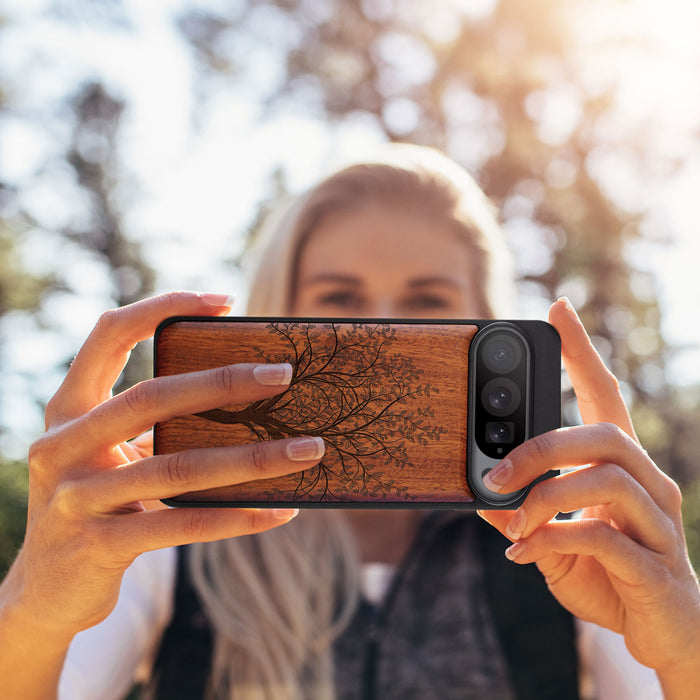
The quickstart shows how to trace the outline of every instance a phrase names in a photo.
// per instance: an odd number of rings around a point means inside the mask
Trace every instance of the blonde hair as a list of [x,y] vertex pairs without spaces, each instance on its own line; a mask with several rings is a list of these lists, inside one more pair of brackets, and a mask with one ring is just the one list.
[[[359,560],[354,540],[340,511],[303,512],[288,525],[261,534],[193,546],[190,567],[193,581],[214,630],[214,656],[208,692],[213,697],[240,700],[331,700],[334,696],[332,642],[352,616],[359,597]],[[473,269],[464,272],[473,275],[484,317],[505,315],[510,303],[513,275],[509,256],[490,203],[466,171],[435,150],[415,146],[392,145],[381,158],[342,169],[274,213],[266,223],[257,241],[260,250],[252,277],[247,311],[250,315],[271,316],[292,313],[299,256],[307,239],[325,214],[356,210],[371,203],[410,204],[452,226],[473,251]]]
[[429,148],[405,144],[390,144],[376,160],[362,162],[339,170],[300,197],[294,198],[273,212],[259,231],[249,288],[248,314],[264,316],[290,314],[293,307],[299,258],[306,241],[326,214],[357,210],[374,203],[410,206],[452,227],[473,252],[473,266],[464,273],[473,277],[479,305],[485,317],[506,317],[510,311],[513,299],[514,276],[511,256],[496,218],[494,207],[467,171],[438,151]]
[[207,693],[208,697],[242,700],[331,700],[335,697],[331,647],[334,639],[350,620],[359,599],[358,558],[354,540],[340,511],[301,512],[285,526],[259,534],[192,546],[189,564],[193,582],[214,630],[214,651]]

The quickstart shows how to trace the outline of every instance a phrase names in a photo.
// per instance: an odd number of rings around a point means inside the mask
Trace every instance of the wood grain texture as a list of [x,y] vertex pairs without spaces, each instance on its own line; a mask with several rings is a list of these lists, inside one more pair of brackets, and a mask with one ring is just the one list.
[[257,440],[319,434],[326,441],[326,455],[317,467],[284,477],[186,494],[176,499],[184,502],[337,504],[350,503],[396,504],[461,503],[474,501],[466,481],[468,351],[478,327],[471,325],[277,322],[232,319],[224,321],[186,320],[170,323],[159,332],[156,347],[157,375],[169,375],[243,362],[291,362],[295,371],[289,389],[279,396],[245,405],[227,406],[193,416],[178,417],[155,426],[155,451],[159,454],[194,448],[240,444]]

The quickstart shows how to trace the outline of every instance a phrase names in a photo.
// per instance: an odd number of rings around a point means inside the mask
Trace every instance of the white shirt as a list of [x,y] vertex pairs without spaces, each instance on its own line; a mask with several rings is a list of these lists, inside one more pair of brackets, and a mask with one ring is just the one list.
[[58,700],[107,700],[124,698],[137,680],[146,677],[162,635],[172,615],[176,575],[177,557],[175,549],[163,549],[145,553],[138,557],[124,574],[117,604],[111,614],[101,623],[76,635],[69,649],[59,684]]
[[[77,635],[69,649],[59,686],[59,700],[118,700],[124,697],[135,682],[147,677],[163,633],[172,616],[177,560],[175,548],[144,553],[125,572],[116,608],[103,622]],[[586,696],[602,700],[663,700],[663,695],[655,672],[636,661],[629,653],[622,636],[593,624],[577,620],[577,645],[582,668],[582,675],[593,687],[584,689]],[[362,572],[364,595],[376,604],[384,598],[396,569],[385,564],[366,564]]]

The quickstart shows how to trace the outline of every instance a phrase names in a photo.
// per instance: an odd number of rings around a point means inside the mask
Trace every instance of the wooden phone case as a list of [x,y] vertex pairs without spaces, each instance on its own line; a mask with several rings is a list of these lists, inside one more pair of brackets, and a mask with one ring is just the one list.
[[184,494],[166,501],[172,505],[259,506],[263,505],[336,506],[481,507],[467,481],[469,348],[480,327],[490,322],[275,319],[183,317],[166,320],[157,331],[155,345],[155,374],[160,377],[237,363],[291,363],[294,369],[290,387],[280,395],[243,405],[226,406],[194,415],[178,417],[155,425],[154,446],[155,454],[307,435],[322,436],[326,445],[326,453],[318,466],[288,476]]

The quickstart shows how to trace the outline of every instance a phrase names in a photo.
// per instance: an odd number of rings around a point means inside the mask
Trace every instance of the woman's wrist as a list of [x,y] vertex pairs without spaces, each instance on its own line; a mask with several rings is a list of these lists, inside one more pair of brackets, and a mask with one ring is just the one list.
[[697,648],[693,651],[689,650],[688,654],[683,660],[679,660],[670,667],[656,670],[664,695],[665,700],[695,700],[700,686],[700,644],[695,644]]
[[22,640],[27,640],[36,648],[42,646],[60,648],[67,648],[75,635],[76,631],[58,628],[50,624],[50,620],[43,619],[38,611],[34,610],[26,595],[22,558],[21,551],[0,586],[0,636],[11,632],[13,639]]
[[15,616],[14,612],[6,608],[0,611],[0,648],[4,649],[0,657],[0,674],[3,679],[3,697],[20,698],[24,700],[41,699],[56,697],[60,679],[71,638],[65,637],[43,636],[39,627],[26,628],[22,616]]
[[700,687],[700,661],[696,660],[694,663],[695,668],[679,669],[663,673],[657,672],[665,700],[696,700],[698,691]]
[[14,697],[26,699],[55,697],[66,654],[74,635],[67,631],[53,629],[37,616],[23,600],[21,562],[17,560],[0,586],[0,648],[4,651],[0,656],[0,675],[3,679],[3,697]]

